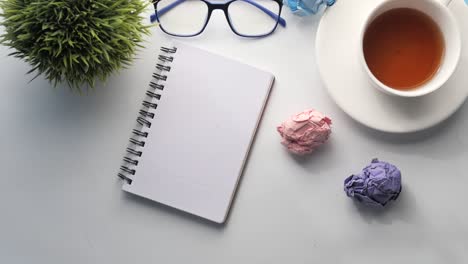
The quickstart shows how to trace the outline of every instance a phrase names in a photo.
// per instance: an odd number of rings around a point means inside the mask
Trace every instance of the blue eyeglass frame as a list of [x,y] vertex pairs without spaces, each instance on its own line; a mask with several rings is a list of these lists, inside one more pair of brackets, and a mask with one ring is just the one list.
[[[177,0],[163,8],[158,11],[158,3],[162,1],[157,0],[153,2],[155,13],[150,16],[151,22],[158,22],[160,27],[162,31],[169,35],[180,37],[193,37],[201,34],[205,29],[209,22],[211,15],[214,10],[219,9],[223,10],[227,21],[232,31],[237,35],[242,37],[251,38],[256,38],[265,37],[271,35],[275,31],[279,23],[282,27],[286,27],[286,20],[281,17],[281,13],[283,5],[282,0],[270,0],[277,3],[279,7],[278,15],[275,13],[255,2],[255,0],[231,0],[224,3],[212,3],[207,0],[197,0],[205,3],[208,8],[208,12],[205,23],[200,31],[196,33],[184,35],[171,33],[167,31],[163,27],[160,22],[159,17],[163,15],[180,4],[187,0]],[[270,32],[264,34],[254,35],[248,35],[239,33],[232,24],[232,23],[229,17],[228,10],[230,4],[237,1],[242,1],[250,4],[256,7],[265,13],[277,22]]]

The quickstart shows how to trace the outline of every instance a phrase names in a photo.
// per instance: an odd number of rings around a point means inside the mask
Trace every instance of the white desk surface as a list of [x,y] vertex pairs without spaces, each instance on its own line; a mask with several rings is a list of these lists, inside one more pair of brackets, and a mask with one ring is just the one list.
[[[218,226],[140,198],[125,194],[116,175],[145,90],[155,63],[153,59],[159,45],[171,39],[155,27],[150,41],[133,68],[121,72],[87,96],[72,95],[65,87],[53,88],[40,78],[28,84],[27,64],[6,56],[8,52],[4,47],[0,47],[0,122],[2,126],[0,140],[0,183],[0,263],[16,264],[23,263],[47,264],[120,263],[260,263],[273,264],[296,263],[385,263],[468,264],[468,191],[467,161],[468,157],[468,105],[464,105],[458,113],[438,127],[419,133],[399,136],[379,133],[361,126],[345,115],[328,96],[320,80],[315,62],[314,40],[319,18],[298,19],[285,10],[288,29],[279,28],[273,36],[258,40],[242,39],[231,32],[221,12],[215,12],[203,36],[182,41],[237,59],[272,72],[276,75],[276,81],[227,224]],[[397,164],[403,172],[404,189],[398,201],[384,210],[377,212],[356,206],[343,192],[343,179],[356,172],[375,157]],[[295,158],[286,152],[275,129],[281,121],[294,113],[312,106],[330,115],[334,122],[334,132],[330,142],[313,155],[303,158]]]

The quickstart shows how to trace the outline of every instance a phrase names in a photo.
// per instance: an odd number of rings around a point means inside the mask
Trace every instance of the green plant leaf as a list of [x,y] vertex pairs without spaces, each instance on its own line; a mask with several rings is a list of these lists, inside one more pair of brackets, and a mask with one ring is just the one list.
[[70,89],[80,94],[94,87],[96,80],[104,80],[117,71],[130,65],[136,50],[142,47],[143,35],[147,35],[151,26],[143,25],[142,14],[151,1],[141,0],[0,0],[0,25],[6,29],[0,37],[0,43],[15,50],[8,55],[22,59],[31,65],[30,74],[44,75],[54,86],[61,82],[65,82],[70,85]]

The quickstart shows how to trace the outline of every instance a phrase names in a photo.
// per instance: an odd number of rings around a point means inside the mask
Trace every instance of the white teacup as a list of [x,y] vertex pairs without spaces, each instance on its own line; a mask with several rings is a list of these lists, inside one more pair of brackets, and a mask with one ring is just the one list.
[[[386,0],[373,9],[370,13],[361,31],[360,39],[361,43],[360,48],[360,58],[362,63],[374,86],[380,90],[388,94],[401,97],[417,97],[429,94],[441,88],[449,79],[455,70],[459,61],[461,52],[461,37],[457,22],[450,10],[446,6],[451,0]],[[438,72],[428,81],[422,85],[411,90],[400,90],[394,89],[384,84],[376,78],[370,70],[367,64],[364,56],[363,45],[364,36],[368,27],[373,20],[384,12],[397,8],[411,8],[423,12],[432,18],[435,23],[437,23],[443,35],[445,44],[445,51]]]

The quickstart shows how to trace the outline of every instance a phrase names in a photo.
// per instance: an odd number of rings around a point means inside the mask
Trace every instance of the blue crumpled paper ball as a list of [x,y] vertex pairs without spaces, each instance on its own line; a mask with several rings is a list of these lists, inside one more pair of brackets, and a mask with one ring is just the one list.
[[401,172],[397,167],[389,163],[375,159],[371,163],[371,164],[364,168],[361,173],[348,177],[344,182],[344,189],[348,197],[352,198],[359,202],[369,205],[385,206],[389,201],[397,199],[402,189],[401,180]]
[[310,15],[315,14],[319,11],[322,6],[331,6],[337,1],[335,0],[284,0],[284,4],[289,7],[293,14],[300,16],[306,16]]

